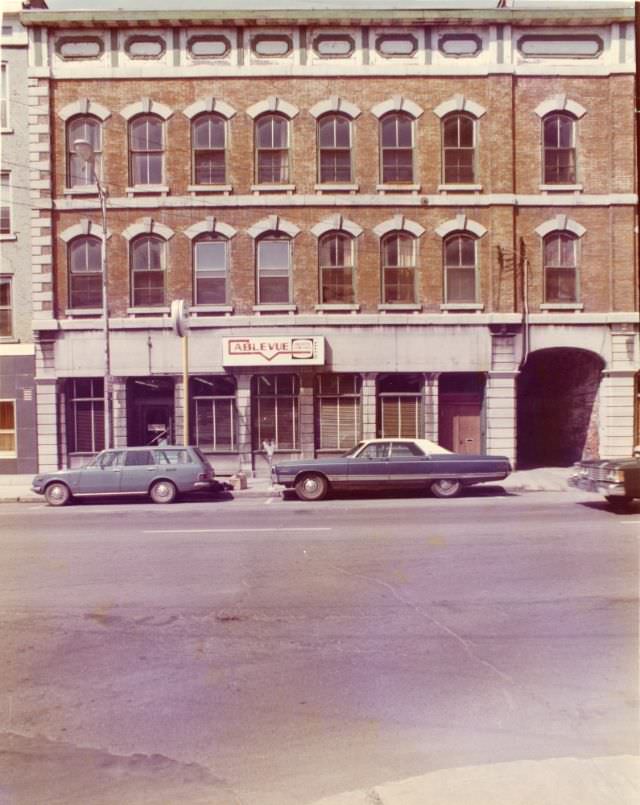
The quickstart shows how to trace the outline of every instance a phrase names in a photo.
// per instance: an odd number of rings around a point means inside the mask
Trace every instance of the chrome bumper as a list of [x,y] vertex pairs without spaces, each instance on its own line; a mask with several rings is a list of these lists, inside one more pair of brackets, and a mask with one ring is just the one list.
[[568,485],[581,490],[607,496],[627,496],[624,484],[611,482],[597,481],[578,476],[570,476],[568,480]]

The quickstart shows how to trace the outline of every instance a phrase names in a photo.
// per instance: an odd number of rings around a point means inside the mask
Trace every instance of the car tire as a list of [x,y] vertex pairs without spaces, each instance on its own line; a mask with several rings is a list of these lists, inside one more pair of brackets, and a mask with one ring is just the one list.
[[315,473],[307,473],[297,480],[295,486],[296,493],[301,500],[310,501],[319,501],[326,497],[329,485],[327,479],[322,475]]
[[439,479],[431,483],[430,489],[433,495],[439,498],[450,498],[458,496],[462,488],[462,484],[457,479]]
[[163,504],[168,504],[174,502],[177,496],[177,490],[175,485],[170,481],[162,479],[154,482],[150,488],[149,493],[151,499],[154,503]]
[[626,496],[605,496],[605,500],[614,508],[625,508],[629,507],[632,503],[634,499],[632,496],[624,495]]
[[71,492],[66,484],[59,482],[53,482],[46,487],[44,495],[48,505],[57,507],[66,505],[69,501],[71,497]]

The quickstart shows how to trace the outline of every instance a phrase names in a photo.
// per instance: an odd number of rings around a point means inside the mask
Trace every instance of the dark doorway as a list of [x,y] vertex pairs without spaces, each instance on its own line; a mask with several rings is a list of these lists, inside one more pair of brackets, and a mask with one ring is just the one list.
[[444,447],[457,453],[470,454],[482,453],[483,447],[483,427],[484,375],[477,373],[447,373],[440,376],[438,388],[439,394],[439,419],[438,442]]
[[156,443],[165,437],[169,443],[174,443],[174,382],[172,378],[130,378],[127,382],[127,445],[132,446],[140,446]]
[[597,354],[584,350],[565,348],[552,348],[535,352],[530,355],[518,379],[517,402],[517,429],[518,447],[517,462],[519,467],[544,466],[568,466],[582,458],[598,456],[597,397],[604,362]]

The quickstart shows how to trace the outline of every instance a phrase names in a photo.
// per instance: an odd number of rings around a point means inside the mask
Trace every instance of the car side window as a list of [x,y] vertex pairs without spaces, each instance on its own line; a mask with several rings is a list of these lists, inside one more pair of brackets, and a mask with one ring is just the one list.
[[108,451],[103,454],[100,458],[98,463],[101,468],[105,468],[114,467],[121,463],[121,455],[122,455],[120,451]]
[[159,464],[169,464],[173,465],[180,464],[186,464],[193,463],[192,459],[187,450],[181,449],[165,449],[154,451],[156,458],[156,462]]
[[392,443],[391,448],[391,459],[401,460],[403,459],[425,457],[420,449],[414,443]]
[[126,454],[125,461],[125,466],[146,466],[155,464],[153,453],[149,450],[145,450],[143,451],[133,451]]
[[387,457],[389,449],[389,443],[385,442],[375,442],[366,446],[361,452],[358,457],[364,459],[383,459]]

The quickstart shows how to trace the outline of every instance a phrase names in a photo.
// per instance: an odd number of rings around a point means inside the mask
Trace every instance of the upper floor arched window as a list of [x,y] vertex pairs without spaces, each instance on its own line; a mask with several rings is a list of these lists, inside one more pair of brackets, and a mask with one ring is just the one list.
[[192,167],[194,184],[205,185],[226,184],[226,128],[227,122],[222,115],[214,113],[205,113],[197,116],[192,122],[192,147],[193,163]]
[[548,184],[576,184],[576,120],[572,115],[562,112],[554,112],[544,117],[543,122],[543,183]]
[[[78,115],[67,121],[66,128],[67,160],[67,187],[96,186],[96,177],[100,178],[102,174],[102,122],[97,118],[90,115]],[[76,153],[75,144],[79,139],[90,143],[94,155],[91,161],[84,159]]]
[[134,117],[129,124],[129,136],[130,182],[134,185],[155,185],[162,184],[164,172],[164,122],[161,117],[153,114],[144,114]]
[[381,165],[380,170],[382,183],[412,183],[414,179],[414,120],[409,114],[393,112],[383,116],[380,121],[380,153]]
[[578,296],[578,238],[572,233],[565,231],[554,231],[545,236],[543,242],[544,298],[545,303],[570,303],[577,302]]
[[351,130],[351,122],[347,115],[330,113],[322,116],[318,121],[318,177],[320,183],[348,183],[352,181]]
[[165,304],[166,243],[162,238],[152,235],[140,235],[131,241],[130,252],[131,300],[133,307],[150,306],[161,306]]
[[442,122],[443,164],[443,180],[445,184],[473,183],[475,179],[475,119],[469,114],[455,112],[447,115]]
[[195,304],[221,305],[227,302],[228,240],[218,234],[208,233],[202,235],[195,240],[193,248],[194,252],[194,300]]
[[289,304],[291,297],[291,282],[292,242],[288,236],[278,231],[272,231],[265,234],[256,241],[257,297],[258,304]]
[[326,234],[320,238],[319,243],[320,299],[322,304],[343,303],[354,303],[354,239],[350,234],[334,231]]
[[68,246],[68,272],[69,306],[76,309],[101,308],[103,299],[102,286],[102,240],[93,236],[82,236],[73,239]]
[[390,233],[384,237],[381,244],[382,256],[382,297],[383,303],[391,304],[396,303],[414,303],[416,295],[416,245],[414,236],[403,232],[396,231]]
[[476,277],[477,271],[476,240],[474,236],[462,233],[455,233],[444,239],[444,295],[445,303],[473,303],[477,301]]
[[258,184],[277,184],[288,183],[290,174],[289,157],[289,120],[281,114],[264,114],[257,119],[255,125],[256,171],[256,180]]

